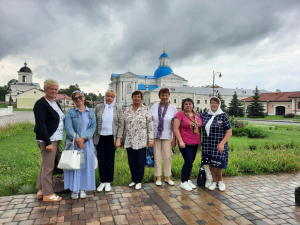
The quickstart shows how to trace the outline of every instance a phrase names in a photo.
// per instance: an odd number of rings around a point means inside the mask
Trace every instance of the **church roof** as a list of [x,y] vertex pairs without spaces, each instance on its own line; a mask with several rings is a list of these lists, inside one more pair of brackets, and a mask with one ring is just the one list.
[[163,52],[160,56],[160,58],[167,57],[168,57],[168,54],[164,52],[164,54]]
[[[138,90],[146,90],[146,87],[147,85],[143,84],[138,84]],[[155,85],[149,85],[148,84],[148,90],[152,90],[157,88],[159,86]]]
[[157,78],[165,76],[170,74],[174,72],[173,71],[170,67],[166,66],[161,66],[157,68],[154,74],[154,77]]
[[17,72],[27,72],[32,73],[31,69],[28,67],[27,68],[27,64],[25,60],[24,67],[20,68],[21,69]]

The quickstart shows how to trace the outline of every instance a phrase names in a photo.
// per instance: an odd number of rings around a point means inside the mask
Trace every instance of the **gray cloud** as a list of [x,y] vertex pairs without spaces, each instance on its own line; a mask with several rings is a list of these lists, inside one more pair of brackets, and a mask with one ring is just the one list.
[[10,56],[44,60],[44,64],[38,65],[33,69],[36,76],[44,79],[50,76],[60,80],[62,84],[69,84],[72,79],[79,80],[83,85],[89,83],[91,78],[95,82],[109,80],[109,74],[113,71],[117,73],[126,72],[130,66],[131,71],[141,74],[152,74],[158,64],[158,59],[164,44],[171,59],[171,66],[193,65],[206,62],[221,55],[234,54],[242,56],[251,54],[253,58],[259,57],[254,50],[266,39],[270,40],[265,49],[276,54],[280,48],[284,48],[289,44],[296,42],[297,34],[299,35],[299,1],[272,1],[262,0],[246,1],[236,0],[228,2],[220,0],[212,1],[178,1],[80,1],[39,1],[5,0],[0,2],[0,61]]

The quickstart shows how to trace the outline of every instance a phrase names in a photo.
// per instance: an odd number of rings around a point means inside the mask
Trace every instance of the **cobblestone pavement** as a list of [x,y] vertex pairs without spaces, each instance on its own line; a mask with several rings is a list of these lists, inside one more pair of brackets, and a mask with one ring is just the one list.
[[58,203],[43,202],[36,199],[36,195],[25,195],[0,197],[0,224],[18,224],[22,225],[41,224],[77,225],[86,224],[92,225],[101,224],[174,224],[178,225],[191,224],[221,224],[225,225],[238,224],[300,224],[300,206],[295,206],[294,199],[294,187],[300,185],[300,173],[288,174],[232,177],[224,179],[228,189],[224,192],[212,191],[198,187],[190,193],[179,188],[179,181],[175,181],[175,187],[164,184],[159,188],[153,184],[143,184],[143,190],[139,191],[126,187],[113,187],[113,191],[104,193],[88,192],[87,199],[71,200],[69,192],[61,194],[63,200]]
[[20,122],[24,122],[28,121],[34,123],[35,123],[35,121],[33,111],[14,111],[14,115],[6,116],[1,116],[0,119],[0,126],[6,125],[10,123]]

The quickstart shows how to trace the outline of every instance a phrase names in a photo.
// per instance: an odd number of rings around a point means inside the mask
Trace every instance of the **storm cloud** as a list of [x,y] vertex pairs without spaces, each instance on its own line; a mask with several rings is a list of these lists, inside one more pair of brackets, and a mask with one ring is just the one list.
[[[107,88],[111,73],[123,73],[129,70],[137,74],[153,75],[158,65],[158,58],[162,51],[165,44],[172,68],[175,73],[188,79],[190,85],[200,86],[212,83],[212,70],[222,71],[225,76],[216,82],[222,87],[235,87],[254,88],[257,84],[261,88],[273,91],[276,87],[286,91],[296,90],[297,86],[293,82],[299,81],[300,37],[300,18],[300,1],[269,1],[265,0],[244,1],[240,0],[226,1],[219,0],[209,1],[181,1],[177,0],[167,1],[83,1],[79,0],[57,1],[45,1],[1,0],[0,5],[0,85],[6,84],[9,80],[17,77],[16,71],[23,65],[25,57],[33,72],[35,81],[41,82],[46,79],[51,78],[58,80],[62,87],[67,86],[72,83],[77,83],[86,91],[98,90],[104,92]],[[292,81],[281,83],[282,76],[286,76]]]

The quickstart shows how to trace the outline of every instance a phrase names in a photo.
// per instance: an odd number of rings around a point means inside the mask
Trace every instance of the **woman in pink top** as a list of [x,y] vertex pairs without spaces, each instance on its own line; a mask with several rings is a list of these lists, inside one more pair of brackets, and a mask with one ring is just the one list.
[[182,174],[181,183],[180,187],[188,191],[192,191],[192,189],[196,187],[189,179],[198,148],[201,146],[201,142],[200,129],[202,125],[202,121],[199,115],[194,110],[194,104],[193,99],[187,98],[183,100],[181,109],[183,110],[177,113],[174,120],[174,132],[178,141],[180,151],[183,157],[185,162],[182,168]]

